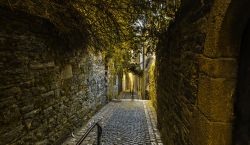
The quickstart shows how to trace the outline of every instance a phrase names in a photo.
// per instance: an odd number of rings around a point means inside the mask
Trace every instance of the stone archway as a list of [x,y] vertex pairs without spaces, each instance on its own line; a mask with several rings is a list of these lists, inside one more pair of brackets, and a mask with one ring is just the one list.
[[[218,40],[218,44],[221,54],[224,54],[226,58],[236,58],[237,63],[231,66],[236,70],[235,76],[231,77],[235,80],[235,85],[233,97],[232,112],[233,116],[232,131],[232,145],[245,145],[249,144],[249,129],[250,125],[249,121],[250,117],[250,113],[249,109],[250,101],[249,93],[250,89],[250,71],[248,70],[250,67],[250,20],[249,22],[250,15],[250,11],[248,7],[250,6],[250,1],[242,1],[232,0],[232,1],[226,12],[225,18],[223,20],[222,27],[220,31],[220,36]],[[230,72],[227,73],[230,74]]]
[[[232,63],[231,66],[235,71],[235,75],[231,75],[232,81],[236,82],[235,83],[235,87],[233,88],[234,92],[232,95],[232,118],[232,145],[246,145],[250,143],[249,141],[250,133],[249,135],[250,119],[250,113],[249,109],[250,101],[249,93],[250,89],[250,70],[249,72],[250,64],[250,20],[249,22],[250,15],[250,11],[248,7],[250,6],[250,2],[246,0],[242,1],[232,0],[226,12],[221,26],[221,30],[219,31],[218,44],[217,50],[221,56],[227,59],[236,59],[238,63]],[[227,66],[223,66],[223,68],[227,68]],[[230,72],[227,73],[230,74]]]
[[200,71],[202,72],[199,78],[198,99],[198,113],[193,116],[199,119],[199,127],[193,127],[197,130],[191,132],[195,132],[194,136],[201,133],[200,139],[192,138],[193,144],[198,145],[202,143],[204,144],[223,145],[231,145],[235,134],[233,133],[235,115],[237,119],[237,114],[234,114],[234,103],[237,95],[236,92],[236,88],[238,80],[237,76],[238,68],[239,53],[242,39],[242,35],[247,24],[250,15],[248,6],[250,5],[249,1],[236,1],[238,0],[225,1],[215,0],[212,7],[208,18],[208,22],[206,34],[206,38],[204,47],[204,51],[199,64]]

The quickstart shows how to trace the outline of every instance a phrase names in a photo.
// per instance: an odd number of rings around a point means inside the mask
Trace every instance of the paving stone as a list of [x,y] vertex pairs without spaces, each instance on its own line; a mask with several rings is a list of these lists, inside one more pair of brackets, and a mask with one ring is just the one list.
[[[120,100],[112,101],[103,108],[89,121],[85,127],[79,129],[75,132],[75,136],[68,139],[66,141],[63,145],[73,145],[72,140],[79,140],[89,127],[92,124],[98,121],[102,127],[102,131],[101,144],[104,145],[158,145],[156,144],[162,145],[162,141],[161,141],[158,129],[156,128],[157,122],[156,113],[150,102],[146,100],[141,100],[133,99],[135,100],[127,99],[122,99]],[[97,129],[94,129],[83,142],[82,145],[86,145],[90,144],[92,145],[96,144],[97,133]],[[131,95],[128,92],[127,95]]]

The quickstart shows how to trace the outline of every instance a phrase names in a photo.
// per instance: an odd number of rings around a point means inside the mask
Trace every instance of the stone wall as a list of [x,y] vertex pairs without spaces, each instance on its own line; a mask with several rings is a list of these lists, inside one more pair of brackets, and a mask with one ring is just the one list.
[[155,65],[155,59],[154,62],[153,61],[151,65],[150,65],[148,73],[149,77],[148,80],[149,78],[149,85],[148,83],[149,87],[149,99],[150,99],[152,103],[154,108],[157,110],[157,104],[156,89],[156,76],[155,78],[156,74]]
[[156,66],[157,72],[157,99],[159,128],[162,134],[163,140],[166,145],[228,145],[232,144],[232,133],[234,98],[238,63],[237,60],[242,34],[248,18],[248,11],[249,2],[245,1],[242,3],[236,0],[191,1],[183,0],[179,11],[175,20],[170,26],[167,32],[161,35],[161,39],[158,45],[157,56],[158,61]]
[[106,93],[105,66],[101,54],[93,53],[85,49],[85,46],[73,48],[67,40],[51,23],[46,20],[23,13],[6,9],[0,7],[0,87],[0,144],[40,144],[44,145],[49,144],[58,144],[75,128],[83,125],[91,116],[100,107],[106,102]]
[[119,93],[118,90],[118,76],[115,68],[115,64],[114,64],[113,60],[110,60],[108,66],[108,91],[107,93],[109,100],[115,99],[117,98]]

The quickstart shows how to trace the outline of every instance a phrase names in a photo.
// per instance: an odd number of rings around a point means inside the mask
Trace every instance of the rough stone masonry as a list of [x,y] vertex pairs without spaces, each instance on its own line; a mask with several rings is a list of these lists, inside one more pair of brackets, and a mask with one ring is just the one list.
[[242,35],[249,19],[249,1],[229,0],[182,0],[181,6],[174,21],[169,27],[167,32],[163,33],[157,50],[156,75],[157,73],[157,102],[156,100],[158,116],[159,127],[164,144],[169,145],[232,145],[233,137],[233,131],[235,119],[234,104],[237,97],[236,92],[237,73],[239,53],[242,39]]
[[82,126],[92,115],[101,106],[106,102],[106,91],[105,66],[102,58],[100,54],[90,52],[84,48],[86,46],[80,46],[76,48],[71,48],[71,46],[64,37],[57,37],[61,34],[54,25],[47,20],[18,11],[14,12],[8,9],[0,7],[0,101],[0,144],[19,144],[32,145],[59,144],[75,128]]

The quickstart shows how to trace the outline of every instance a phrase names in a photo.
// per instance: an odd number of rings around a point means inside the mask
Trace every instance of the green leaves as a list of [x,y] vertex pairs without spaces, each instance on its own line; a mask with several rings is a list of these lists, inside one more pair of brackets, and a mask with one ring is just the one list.
[[[125,42],[134,43],[138,43],[138,39],[140,39],[140,43],[148,42],[157,40],[159,34],[167,28],[169,22],[173,17],[171,13],[175,13],[176,9],[171,7],[173,6],[169,4],[177,3],[178,0],[170,0],[173,2],[161,0],[73,0],[74,7],[78,9],[82,14],[85,18],[88,25],[88,31],[90,35],[89,44],[100,50],[107,49],[111,49],[115,47],[114,45]],[[135,47],[131,49],[139,49]],[[135,46],[133,43],[131,46]]]
[[[88,40],[83,40],[83,43],[87,44],[88,48],[103,52],[105,54],[105,58],[115,61],[116,64],[126,69],[130,67],[131,52],[140,53],[143,48],[146,48],[146,52],[150,53],[154,51],[160,34],[167,29],[169,23],[174,17],[176,11],[180,4],[180,0],[24,0],[24,2],[20,2],[20,0],[3,0],[0,4],[10,7],[12,9],[19,9],[40,17],[46,18],[55,25],[58,29],[71,37],[71,36],[82,34],[79,38],[80,40],[85,38]],[[75,38],[71,38],[75,41]]]
[[95,49],[100,50],[105,54],[105,58],[111,61],[112,60],[116,66],[117,71],[121,71],[123,69],[132,71],[140,73],[140,72],[135,65],[131,63],[132,56],[131,51],[138,54],[141,52],[142,48],[146,48],[146,52],[149,53],[155,51],[156,45],[158,41],[159,34],[167,29],[169,23],[173,18],[175,13],[180,2],[179,0],[109,0],[74,0],[74,7],[78,9],[82,14],[86,20],[88,25],[87,30],[89,34],[89,38],[88,45]]

